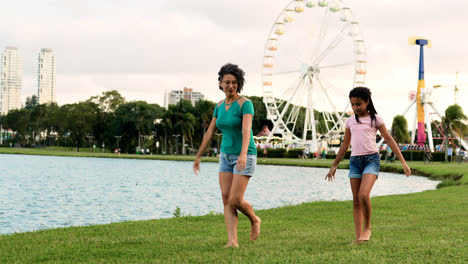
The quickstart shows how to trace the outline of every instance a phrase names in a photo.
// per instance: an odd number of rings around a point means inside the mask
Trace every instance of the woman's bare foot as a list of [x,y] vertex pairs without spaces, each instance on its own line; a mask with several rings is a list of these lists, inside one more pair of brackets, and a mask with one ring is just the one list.
[[354,245],[362,243],[362,241],[358,239],[354,240],[351,244],[352,245]]
[[369,241],[371,236],[371,228],[367,228],[369,229],[365,229],[362,233],[359,239],[359,240],[364,241]]
[[235,247],[235,248],[239,247],[238,243],[230,242],[229,242],[223,247],[226,248]]
[[260,234],[260,230],[261,220],[258,216],[257,218],[257,221],[252,223],[251,229],[250,240],[250,241],[254,241],[258,238]]

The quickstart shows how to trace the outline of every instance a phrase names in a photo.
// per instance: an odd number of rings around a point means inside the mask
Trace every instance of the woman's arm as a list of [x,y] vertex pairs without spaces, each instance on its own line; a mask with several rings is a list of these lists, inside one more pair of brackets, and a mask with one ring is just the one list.
[[338,165],[346,153],[349,148],[351,139],[351,134],[350,130],[346,127],[344,139],[342,143],[335,159],[330,170],[326,176],[325,179],[331,181],[335,178],[335,173],[338,166]]
[[196,158],[194,162],[193,167],[195,174],[198,175],[198,172],[200,168],[200,161],[203,154],[206,150],[207,148],[210,144],[215,133],[217,129],[216,126],[216,122],[217,118],[213,117],[209,126],[203,138],[202,143],[196,156]]
[[238,159],[236,168],[239,172],[240,171],[244,170],[246,164],[246,160],[250,141],[251,132],[253,115],[251,114],[245,114],[243,115],[242,128],[242,147],[241,152]]
[[406,176],[410,176],[411,175],[411,171],[406,162],[398,146],[393,138],[387,130],[384,123],[378,128],[385,141],[390,148],[400,161],[403,167]]

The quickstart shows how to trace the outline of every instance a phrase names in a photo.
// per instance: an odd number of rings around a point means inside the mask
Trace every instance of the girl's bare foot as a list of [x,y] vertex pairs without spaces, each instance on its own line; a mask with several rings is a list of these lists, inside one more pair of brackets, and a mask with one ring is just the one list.
[[254,241],[258,238],[260,234],[260,230],[261,220],[258,216],[257,218],[257,221],[252,223],[251,229],[250,240],[250,241]]
[[355,240],[350,244],[353,245],[354,245],[362,243],[362,241],[357,239]]
[[226,248],[235,247],[235,248],[239,247],[238,243],[230,242],[229,242],[223,247]]
[[371,236],[371,229],[369,228],[367,229],[365,229],[362,233],[359,239],[359,240],[364,241],[369,241]]

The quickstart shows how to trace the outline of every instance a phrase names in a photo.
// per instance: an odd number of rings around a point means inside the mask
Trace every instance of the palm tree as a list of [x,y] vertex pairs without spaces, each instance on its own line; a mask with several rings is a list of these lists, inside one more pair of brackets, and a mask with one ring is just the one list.
[[[467,116],[463,113],[463,109],[460,106],[455,104],[448,107],[445,112],[445,116],[442,120],[444,125],[444,130],[447,132],[458,135],[460,139],[460,144],[463,137],[463,132],[467,130],[468,126],[463,122],[468,119]],[[446,162],[448,159],[447,154],[447,150],[446,153]],[[446,142],[449,139],[447,138]]]
[[185,155],[185,140],[189,140],[191,144],[191,148],[193,149],[193,143],[192,136],[194,132],[196,124],[196,119],[194,115],[193,114],[186,112],[188,113],[181,113],[180,117],[177,121],[175,125],[176,128],[182,132],[182,154]]

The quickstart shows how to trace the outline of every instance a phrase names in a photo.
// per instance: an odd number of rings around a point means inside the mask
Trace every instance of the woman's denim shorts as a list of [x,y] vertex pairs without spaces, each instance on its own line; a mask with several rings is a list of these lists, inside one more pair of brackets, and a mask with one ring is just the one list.
[[219,172],[229,172],[235,174],[243,175],[248,176],[253,176],[253,175],[257,161],[257,155],[249,154],[247,154],[246,165],[243,171],[237,171],[236,166],[239,155],[234,155],[221,152],[220,155],[219,162],[220,166],[219,168]]
[[378,178],[380,166],[380,156],[378,152],[373,154],[357,156],[351,156],[349,164],[349,178],[362,178],[362,175],[367,174],[375,174]]

